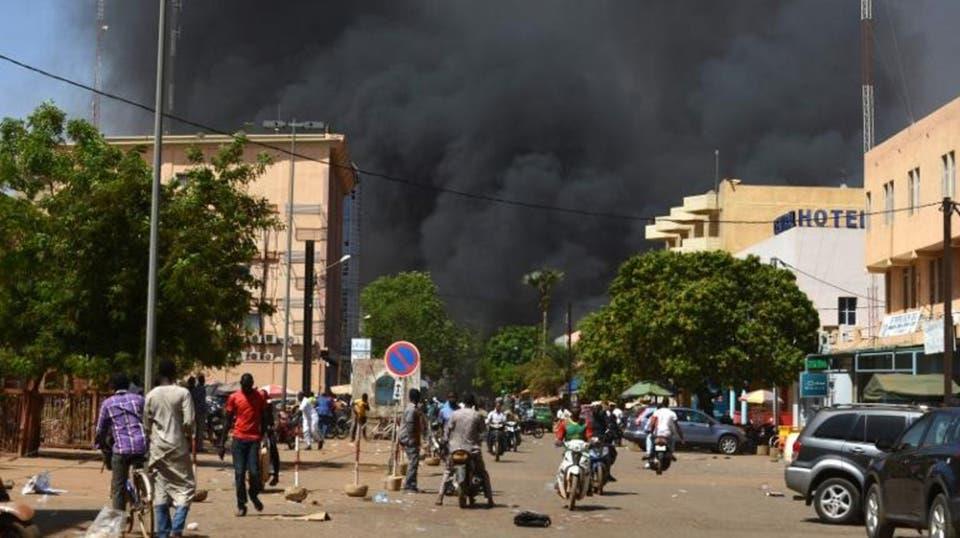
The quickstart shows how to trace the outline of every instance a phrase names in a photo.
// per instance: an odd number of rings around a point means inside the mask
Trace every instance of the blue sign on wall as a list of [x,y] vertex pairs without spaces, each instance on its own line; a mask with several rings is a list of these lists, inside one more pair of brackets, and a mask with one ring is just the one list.
[[858,229],[865,229],[865,215],[863,211],[837,209],[828,210],[824,209],[799,209],[780,216],[774,222],[774,234],[778,234],[795,227],[824,227]]
[[828,375],[823,373],[807,372],[800,373],[800,398],[809,398],[826,397],[828,394]]

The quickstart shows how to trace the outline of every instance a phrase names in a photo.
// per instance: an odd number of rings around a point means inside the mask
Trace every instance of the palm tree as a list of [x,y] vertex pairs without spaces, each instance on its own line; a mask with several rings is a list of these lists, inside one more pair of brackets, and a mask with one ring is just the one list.
[[558,270],[547,268],[543,268],[531,272],[523,276],[523,283],[536,289],[539,295],[539,307],[542,319],[541,355],[545,357],[547,346],[548,318],[548,313],[554,287],[564,278],[564,273]]

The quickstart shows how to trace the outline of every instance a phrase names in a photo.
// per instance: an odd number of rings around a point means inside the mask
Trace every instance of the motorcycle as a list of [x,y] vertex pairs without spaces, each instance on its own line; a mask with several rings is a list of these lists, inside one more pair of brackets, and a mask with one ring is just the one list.
[[428,450],[428,455],[432,457],[436,457],[444,460],[446,456],[446,443],[443,438],[443,424],[438,420],[434,420],[430,425],[430,432]]
[[296,410],[292,412],[281,410],[279,413],[279,417],[276,430],[278,444],[285,444],[291,450],[295,449],[296,439],[302,435],[302,423],[300,411]]
[[452,452],[450,456],[452,466],[451,481],[452,488],[457,496],[460,508],[475,505],[475,498],[479,495],[484,494],[484,477],[476,469],[476,459],[480,454],[475,455],[465,450],[459,449]]
[[526,418],[520,422],[520,431],[524,434],[531,435],[535,438],[538,439],[542,438],[545,432],[543,425],[533,418]]
[[34,510],[29,506],[25,504],[16,502],[11,502],[4,485],[2,479],[0,479],[0,536],[15,538],[40,538],[42,535],[38,527],[32,522],[34,515]]
[[521,435],[517,423],[514,421],[507,421],[505,427],[506,444],[507,450],[518,451],[518,447],[521,441]]
[[588,454],[590,465],[592,491],[599,495],[603,495],[603,489],[610,475],[610,470],[612,463],[612,456],[609,444],[605,440],[593,439],[590,444]]
[[488,435],[489,452],[494,455],[495,461],[499,461],[501,456],[506,450],[506,438],[504,430],[504,425],[501,423],[493,423],[489,425],[490,431]]
[[559,496],[567,501],[568,510],[574,510],[576,501],[582,499],[590,489],[591,474],[589,457],[585,457],[588,445],[584,440],[572,440],[564,443],[565,451],[556,479],[555,488]]
[[653,452],[650,458],[650,468],[656,471],[656,475],[660,475],[665,471],[669,469],[673,458],[670,446],[670,438],[663,436],[656,436],[653,446]]
[[221,399],[211,396],[207,396],[206,435],[208,442],[214,445],[220,443],[223,432],[225,420],[224,403]]

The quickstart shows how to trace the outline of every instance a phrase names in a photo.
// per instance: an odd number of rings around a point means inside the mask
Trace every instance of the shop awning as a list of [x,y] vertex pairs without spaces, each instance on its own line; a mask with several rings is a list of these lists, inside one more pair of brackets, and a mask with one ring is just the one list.
[[[863,394],[863,399],[869,401],[935,399],[943,396],[943,383],[944,379],[941,374],[921,374],[917,375],[903,374],[875,374],[866,385]],[[954,394],[960,393],[960,386],[953,382],[952,389]]]

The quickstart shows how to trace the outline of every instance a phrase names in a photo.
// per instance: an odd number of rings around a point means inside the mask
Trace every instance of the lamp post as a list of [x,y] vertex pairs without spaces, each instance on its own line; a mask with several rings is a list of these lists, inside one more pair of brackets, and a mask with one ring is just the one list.
[[290,318],[291,312],[290,306],[292,261],[293,220],[296,141],[297,129],[324,129],[324,123],[316,121],[298,121],[294,119],[288,122],[280,120],[269,120],[263,122],[263,126],[277,131],[289,127],[291,131],[290,170],[288,185],[288,195],[286,229],[286,259],[287,271],[285,285],[285,293],[284,306],[285,310],[284,323],[284,332],[282,352],[282,403],[286,406]]
[[148,265],[148,281],[145,336],[144,393],[148,393],[153,385],[153,365],[156,347],[156,312],[159,218],[159,211],[161,176],[162,125],[163,115],[165,61],[166,45],[166,0],[159,0],[158,41],[157,50],[153,145],[153,177],[151,195]]
[[[313,334],[312,330],[313,316],[314,275],[313,268],[313,241],[307,241],[307,249],[305,275],[304,298],[303,308],[304,320],[302,359],[302,382],[303,390],[308,390],[312,385],[312,360]],[[352,255],[346,254],[337,261],[328,265],[324,269],[324,278],[330,269],[349,260]]]

